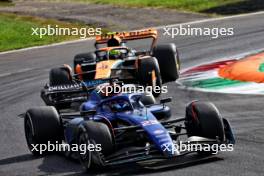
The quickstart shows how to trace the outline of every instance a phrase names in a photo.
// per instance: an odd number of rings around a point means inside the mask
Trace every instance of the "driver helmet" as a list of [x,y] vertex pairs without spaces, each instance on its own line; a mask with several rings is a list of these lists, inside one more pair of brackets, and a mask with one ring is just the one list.
[[121,46],[121,39],[118,37],[117,36],[113,36],[112,38],[107,41],[107,45],[108,47],[112,47]]
[[119,101],[121,100],[117,101],[116,102],[112,104],[112,108],[114,108],[116,110],[121,111],[126,109],[130,106],[124,101]]
[[119,50],[110,50],[109,53],[109,59],[118,59],[121,53]]

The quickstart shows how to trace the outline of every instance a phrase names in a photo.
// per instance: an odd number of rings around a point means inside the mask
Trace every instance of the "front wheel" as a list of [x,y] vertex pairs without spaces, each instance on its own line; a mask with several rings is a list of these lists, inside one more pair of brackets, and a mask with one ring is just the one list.
[[140,98],[140,101],[144,104],[142,105],[148,106],[146,105],[151,105],[156,103],[156,101],[153,95],[152,94],[152,93],[145,92]]
[[94,146],[94,151],[86,149],[79,150],[79,159],[81,163],[86,170],[93,169],[99,169],[97,168],[103,167],[103,157],[112,153],[113,151],[113,141],[111,133],[108,127],[108,126],[103,123],[91,121],[87,121],[82,124],[79,130],[78,141],[78,146],[80,147],[92,145]]
[[64,67],[52,68],[50,71],[49,76],[49,80],[50,82],[49,81],[50,86],[55,86],[71,84],[72,82],[72,76],[70,71],[69,68],[62,66]]
[[79,63],[81,65],[83,63],[92,63],[96,61],[96,54],[93,52],[88,52],[90,53],[85,53],[77,54],[74,58],[74,71],[76,74],[76,67]]
[[[186,118],[185,123],[188,137],[195,136],[197,136],[206,138],[219,140],[220,142],[224,142],[225,140],[225,136],[223,120],[218,110],[213,103],[208,102],[192,101],[186,108]],[[213,153],[210,151],[208,152],[199,152],[204,154],[205,153],[209,154]]]
[[[49,77],[49,82],[50,86],[56,86],[72,84],[73,82],[71,72],[72,71],[68,68],[70,67],[62,66],[64,67],[53,68],[50,70]],[[63,104],[58,104],[56,105],[56,109],[60,110],[61,109],[66,109],[71,107],[71,103],[61,103]],[[57,94],[55,94],[51,96],[57,99]],[[49,105],[48,103],[47,105]]]

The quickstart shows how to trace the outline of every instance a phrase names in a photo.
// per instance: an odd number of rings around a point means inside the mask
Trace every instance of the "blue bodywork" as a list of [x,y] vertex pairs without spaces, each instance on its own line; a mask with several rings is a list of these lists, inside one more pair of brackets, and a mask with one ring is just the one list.
[[[80,106],[80,111],[96,110],[96,114],[91,117],[77,117],[70,121],[67,125],[65,129],[65,138],[68,143],[72,143],[76,139],[78,127],[87,120],[93,120],[97,121],[106,120],[111,123],[117,120],[125,122],[133,126],[140,126],[144,130],[147,135],[149,139],[163,155],[167,157],[171,157],[175,156],[174,144],[167,130],[163,126],[157,119],[154,114],[155,112],[166,111],[170,111],[169,107],[162,105],[158,104],[158,105],[145,106],[139,103],[138,101],[142,94],[135,93],[127,94],[120,94],[110,97],[101,97],[95,89],[93,92],[91,92],[89,100]],[[123,105],[123,110],[122,107],[118,111],[114,111],[108,106],[116,105],[115,102],[121,102]],[[164,149],[165,146],[167,150]]]

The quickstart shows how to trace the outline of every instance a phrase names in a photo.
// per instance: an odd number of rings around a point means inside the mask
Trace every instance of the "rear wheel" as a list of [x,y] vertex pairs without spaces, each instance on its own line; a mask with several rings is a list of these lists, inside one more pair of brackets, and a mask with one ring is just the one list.
[[[215,105],[209,102],[205,102],[195,101],[189,104],[186,108],[186,121],[185,121],[187,133],[189,137],[193,136],[206,137],[204,138],[216,139],[222,142],[225,141],[225,137],[223,120],[218,110],[215,106]],[[201,152],[203,153],[210,154],[213,152],[209,151],[211,152]]]
[[180,62],[178,51],[175,44],[171,43],[172,44],[165,44],[156,46],[153,51],[153,56],[157,58],[159,66],[162,79],[163,83],[168,82],[174,81],[179,78]]
[[33,145],[40,144],[47,144],[48,142],[52,144],[59,143],[62,141],[63,137],[63,132],[60,120],[60,118],[55,108],[50,106],[43,106],[41,107],[29,109],[26,113],[24,120],[24,125],[25,135],[28,147],[33,154],[34,155],[40,155],[44,153],[48,153],[48,151],[44,151],[43,153],[40,153],[40,151],[33,150]]
[[162,83],[159,66],[156,58],[150,57],[142,59],[140,61],[138,72],[138,77],[141,84],[146,87],[146,86],[150,86],[152,89],[152,94],[156,97],[158,97],[161,93],[162,87]]
[[87,150],[84,152],[79,150],[79,159],[81,163],[87,170],[92,168],[93,169],[103,167],[103,157],[112,153],[113,151],[113,142],[111,133],[108,127],[108,126],[103,123],[91,121],[86,121],[80,129],[78,137],[78,146],[84,146],[95,145],[95,150],[100,149],[102,150],[100,151],[91,151]]

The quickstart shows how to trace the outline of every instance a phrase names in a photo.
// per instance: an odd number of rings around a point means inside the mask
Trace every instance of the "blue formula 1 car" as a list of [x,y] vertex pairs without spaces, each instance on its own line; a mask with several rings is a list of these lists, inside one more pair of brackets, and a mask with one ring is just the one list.
[[[152,96],[140,93],[124,93],[114,94],[106,96],[98,91],[98,89],[94,89],[89,95],[89,99],[80,106],[80,111],[76,112],[58,112],[53,106],[46,106],[29,109],[25,114],[24,119],[26,140],[29,148],[34,155],[40,155],[39,151],[32,150],[34,144],[61,143],[72,145],[87,146],[92,144],[100,146],[100,150],[88,150],[83,153],[79,151],[75,152],[83,166],[87,169],[119,165],[123,164],[156,160],[169,160],[176,159],[190,153],[197,152],[200,154],[211,154],[220,149],[216,146],[234,144],[235,140],[229,123],[226,119],[222,118],[217,109],[212,103],[206,102],[194,101],[186,106],[186,117],[170,119],[171,113],[169,106],[164,104],[171,101],[171,98],[162,99],[158,105]],[[182,144],[201,144],[200,150],[192,151],[183,151],[176,147],[180,140]],[[206,144],[211,147],[209,151],[204,148]]]

